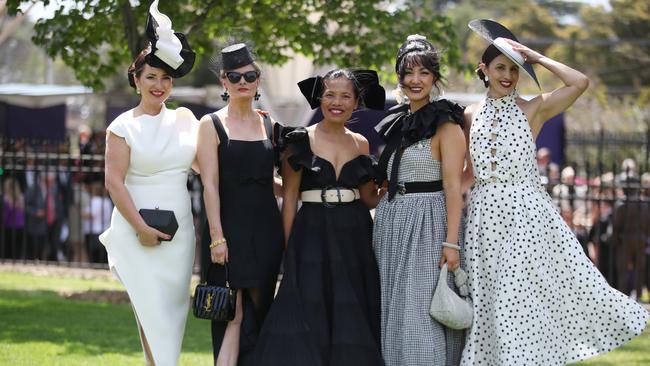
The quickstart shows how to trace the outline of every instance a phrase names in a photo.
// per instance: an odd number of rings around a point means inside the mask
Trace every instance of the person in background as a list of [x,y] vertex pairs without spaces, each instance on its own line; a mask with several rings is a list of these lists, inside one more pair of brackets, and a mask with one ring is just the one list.
[[4,230],[4,244],[3,251],[0,255],[0,258],[13,259],[21,259],[20,253],[22,252],[25,223],[25,211],[23,194],[18,180],[11,176],[5,176],[3,184],[3,222],[2,226]]
[[83,209],[83,228],[86,244],[86,249],[91,263],[107,263],[106,253],[99,239],[99,235],[106,230],[109,226],[113,206],[111,201],[104,193],[103,186],[98,182],[90,184],[90,197],[87,204]]
[[650,202],[641,200],[639,180],[636,176],[626,177],[621,181],[624,197],[618,201],[614,209],[613,216],[611,242],[616,254],[615,260],[616,266],[616,289],[630,296],[634,290],[634,298],[640,299],[643,287],[647,285],[645,276],[646,272],[646,253],[648,238],[650,238]]

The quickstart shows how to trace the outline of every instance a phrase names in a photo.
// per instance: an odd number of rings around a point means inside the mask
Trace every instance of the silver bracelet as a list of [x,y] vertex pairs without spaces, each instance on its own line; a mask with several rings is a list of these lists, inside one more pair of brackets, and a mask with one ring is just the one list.
[[459,250],[460,252],[461,248],[459,245],[443,241],[442,244],[443,247],[445,247],[458,250]]

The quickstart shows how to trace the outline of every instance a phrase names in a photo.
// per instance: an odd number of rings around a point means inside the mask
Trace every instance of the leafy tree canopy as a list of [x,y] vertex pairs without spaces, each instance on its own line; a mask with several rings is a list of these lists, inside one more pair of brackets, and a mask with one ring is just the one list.
[[[335,64],[341,66],[359,66],[390,70],[398,47],[408,34],[418,33],[425,35],[435,44],[445,50],[445,63],[452,66],[459,66],[459,51],[452,23],[447,17],[413,5],[392,9],[385,1],[375,0],[234,0],[228,1],[206,0],[176,0],[160,2],[160,10],[172,18],[174,30],[186,33],[199,61],[225,44],[244,41],[252,46],[260,61],[271,64],[282,64],[293,53],[300,53],[313,58],[317,64]],[[107,79],[124,71],[125,67],[146,45],[144,30],[149,1],[112,0],[73,1],[66,7],[62,2],[43,0],[46,6],[52,2],[59,6],[53,18],[39,20],[35,26],[34,43],[45,49],[50,57],[59,57],[72,68],[80,82],[97,90],[103,90]],[[7,0],[7,9],[11,15],[17,14],[21,5],[32,1],[18,0]]]

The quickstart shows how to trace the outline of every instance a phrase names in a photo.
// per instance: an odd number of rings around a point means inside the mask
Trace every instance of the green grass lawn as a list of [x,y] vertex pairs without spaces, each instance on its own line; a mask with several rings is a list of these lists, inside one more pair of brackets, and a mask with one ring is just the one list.
[[[121,290],[122,286],[117,281],[104,279],[61,278],[23,273],[0,272],[0,365],[143,365],[144,361],[133,313],[129,304],[113,304],[106,302],[85,301],[68,299],[65,295],[82,291],[100,291]],[[188,320],[180,361],[180,365],[211,365],[212,355],[209,321],[196,319],[190,313]]]
[[[109,278],[80,278],[57,275],[7,272],[0,269],[0,365],[143,365],[144,361],[130,304],[115,304],[99,301],[71,299],[76,292],[87,295],[100,294],[110,291],[122,290],[122,286],[116,281]],[[209,322],[195,318],[189,314],[180,365],[211,365],[212,357]],[[646,330],[645,334],[613,352],[573,365],[588,366],[650,366],[650,330]]]

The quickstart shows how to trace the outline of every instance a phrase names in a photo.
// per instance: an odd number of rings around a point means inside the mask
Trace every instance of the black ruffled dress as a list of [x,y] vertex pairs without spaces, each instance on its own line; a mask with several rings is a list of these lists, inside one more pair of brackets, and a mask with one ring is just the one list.
[[[359,200],[350,203],[339,204],[329,208],[320,203],[303,203],[296,215],[285,256],[284,276],[277,295],[261,331],[256,348],[256,365],[293,365],[297,366],[314,365],[383,365],[380,349],[380,294],[378,270],[371,245],[373,224],[367,206]],[[286,144],[293,154],[288,159],[292,168],[297,171],[302,169],[300,191],[332,187],[356,188],[372,179],[374,175],[373,161],[369,156],[360,155],[346,163],[337,179],[332,163],[312,153],[306,129],[284,130],[282,144]]]

